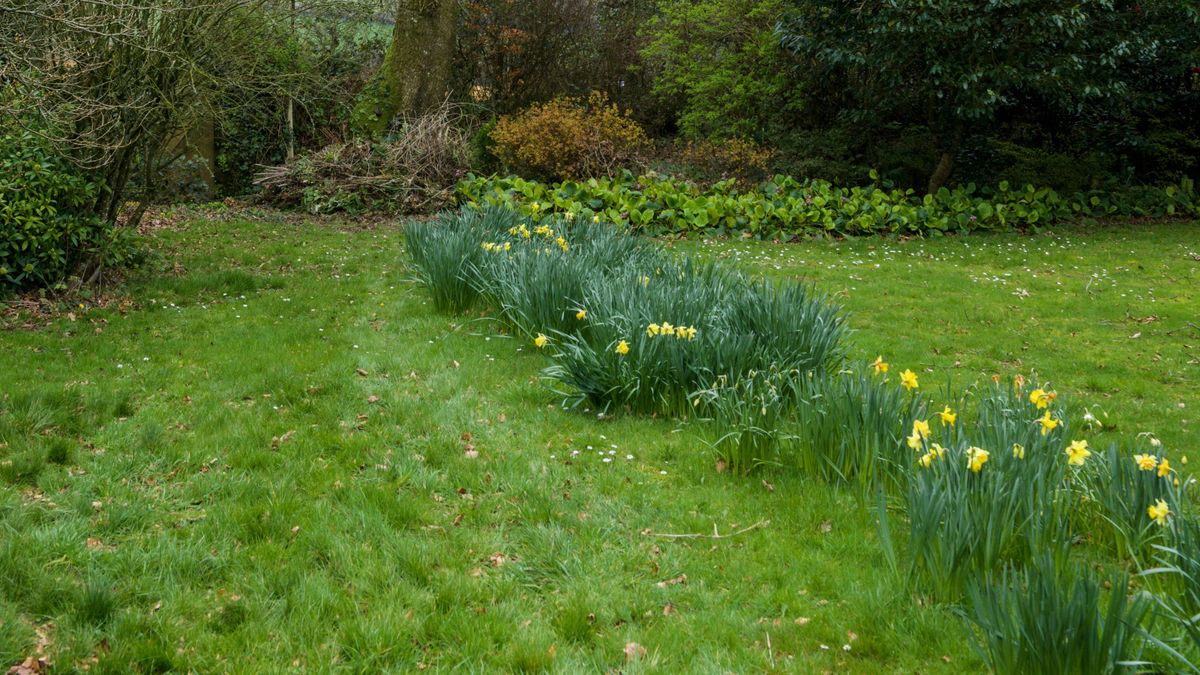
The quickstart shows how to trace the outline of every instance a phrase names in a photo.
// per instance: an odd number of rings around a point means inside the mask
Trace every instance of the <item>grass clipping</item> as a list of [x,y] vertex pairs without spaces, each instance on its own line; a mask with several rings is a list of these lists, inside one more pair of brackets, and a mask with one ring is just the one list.
[[381,211],[397,213],[425,213],[440,210],[454,203],[454,187],[469,169],[469,124],[458,106],[447,103],[425,114],[397,121],[383,142],[359,141],[335,143],[315,152],[298,157],[284,165],[263,168],[253,182],[262,189],[262,199],[273,206],[302,207],[313,214],[337,211]]

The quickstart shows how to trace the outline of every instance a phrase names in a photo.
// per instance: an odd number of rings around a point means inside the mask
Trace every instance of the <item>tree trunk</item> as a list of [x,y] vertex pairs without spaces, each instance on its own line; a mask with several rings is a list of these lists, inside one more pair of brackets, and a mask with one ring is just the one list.
[[948,151],[943,151],[935,168],[929,179],[927,190],[927,194],[934,194],[945,184],[949,177],[954,163],[954,154]]
[[455,38],[457,0],[397,0],[396,17],[392,40],[381,66],[359,97],[351,118],[352,129],[358,134],[376,136],[386,131],[393,118],[421,113],[442,103],[448,92]]

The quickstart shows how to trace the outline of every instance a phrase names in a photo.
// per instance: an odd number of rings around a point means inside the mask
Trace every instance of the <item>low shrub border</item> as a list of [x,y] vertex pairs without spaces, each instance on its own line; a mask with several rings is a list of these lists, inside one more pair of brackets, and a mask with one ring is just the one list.
[[1130,187],[1117,192],[1093,191],[1063,196],[1048,188],[1016,188],[1004,182],[994,189],[980,189],[973,184],[926,195],[892,187],[886,183],[847,188],[819,180],[802,181],[779,175],[750,190],[740,190],[733,181],[721,181],[706,190],[686,181],[652,173],[637,177],[627,171],[620,176],[549,184],[515,177],[483,177],[471,175],[457,185],[459,203],[473,206],[504,205],[530,216],[552,213],[599,216],[613,222],[623,222],[648,235],[683,234],[741,235],[766,239],[788,238],[823,232],[843,236],[887,234],[938,234],[1014,228],[1035,228],[1070,220],[1115,217],[1200,216],[1200,204],[1193,181],[1185,178],[1179,185],[1163,187]]

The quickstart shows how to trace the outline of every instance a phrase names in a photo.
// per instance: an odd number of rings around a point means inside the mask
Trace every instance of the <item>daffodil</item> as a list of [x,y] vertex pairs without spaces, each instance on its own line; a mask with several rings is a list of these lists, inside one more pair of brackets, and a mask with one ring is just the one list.
[[569,246],[564,237],[560,236],[556,238],[556,244],[565,252],[569,251]]
[[1038,409],[1046,409],[1057,398],[1057,394],[1052,391],[1046,391],[1040,388],[1033,390],[1030,394],[1030,401],[1036,405]]
[[1014,378],[1013,382],[1014,386],[1014,389],[1021,389],[1025,383],[1025,379],[1023,375],[1017,374]]
[[643,286],[648,287],[650,281],[650,277],[646,275],[644,275],[640,277],[640,281]]
[[549,338],[543,334],[539,333],[534,340],[534,344],[540,349],[545,347],[549,342]]
[[988,460],[990,456],[990,452],[977,447],[972,447],[968,449],[968,467],[973,473],[978,473],[982,470],[983,466]]
[[935,453],[931,452],[927,452],[919,458],[918,463],[924,468],[928,468],[936,457]]
[[918,420],[914,420],[913,425],[912,432],[914,435],[918,434],[923,438],[927,438],[931,430],[928,421]]
[[615,347],[615,352],[620,355],[625,355],[629,353],[630,349],[629,345],[625,340],[621,340]]
[[667,322],[661,323],[661,331],[663,335],[670,335],[674,333],[674,326]]
[[907,443],[908,447],[914,450],[920,450],[923,446],[923,437],[918,433],[915,432],[907,438]]
[[593,221],[595,224],[599,224],[600,220],[600,216],[598,214],[593,216]]
[[883,360],[882,355],[879,355],[875,361],[871,365],[873,368],[876,375],[888,372],[889,364]]
[[918,376],[912,371],[908,369],[902,372],[900,378],[902,386],[909,391],[917,389],[919,385]]
[[1164,457],[1159,463],[1157,473],[1158,477],[1164,477],[1168,476],[1171,470],[1168,460]]
[[1025,459],[1025,447],[1018,443],[1014,443],[1012,449],[1013,454],[1014,458],[1019,459]]
[[576,318],[581,321],[585,319],[587,315],[587,309],[580,309],[575,314]]
[[646,331],[648,337],[653,337],[659,335],[662,328],[657,324],[652,323],[648,325]]
[[1159,499],[1147,509],[1149,517],[1161,526],[1166,524],[1168,517],[1172,514],[1165,500]]
[[511,246],[512,246],[511,242],[505,242],[503,248],[504,252],[508,252],[511,250]]
[[943,411],[940,412],[939,415],[941,422],[944,426],[950,426],[955,424],[957,414],[953,412],[949,406],[945,406]]
[[695,340],[697,333],[697,329],[693,326],[687,327],[687,334],[686,336],[689,341]]
[[1139,455],[1135,455],[1134,459],[1139,469],[1143,471],[1151,471],[1157,468],[1158,463],[1156,458],[1154,456],[1147,454],[1141,454]]
[[1072,442],[1068,447],[1065,452],[1068,458],[1068,464],[1078,466],[1082,466],[1091,454],[1086,440],[1078,440]]
[[1060,423],[1059,419],[1052,418],[1049,410],[1048,409],[1040,420],[1041,426],[1041,434],[1044,436],[1057,427]]

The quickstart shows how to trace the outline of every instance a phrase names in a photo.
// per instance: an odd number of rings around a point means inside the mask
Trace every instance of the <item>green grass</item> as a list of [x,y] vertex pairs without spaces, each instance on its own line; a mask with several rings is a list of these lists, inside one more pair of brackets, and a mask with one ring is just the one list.
[[[402,266],[400,231],[273,223],[201,221],[153,235],[154,248],[187,271],[132,283],[130,311],[88,310],[37,331],[0,333],[0,668],[34,653],[42,626],[51,660],[63,671],[86,665],[99,672],[407,672],[412,670],[698,672],[740,671],[961,672],[982,669],[959,620],[946,608],[920,606],[889,567],[875,534],[874,513],[852,495],[784,473],[718,474],[700,433],[687,422],[570,412],[537,378],[546,361],[530,346],[501,335],[490,317],[439,315]],[[925,388],[1035,370],[1116,428],[1113,437],[1153,430],[1170,450],[1196,448],[1200,383],[1200,331],[1188,326],[1200,304],[1200,251],[1192,225],[1155,225],[1038,236],[998,235],[906,242],[864,240],[787,245],[687,242],[676,247],[735,259],[745,271],[813,280],[851,309],[855,357],[885,355],[895,368],[920,370]],[[727,539],[668,539],[645,533],[728,533],[765,520],[770,524]],[[625,665],[624,646],[643,644],[647,657]]]

